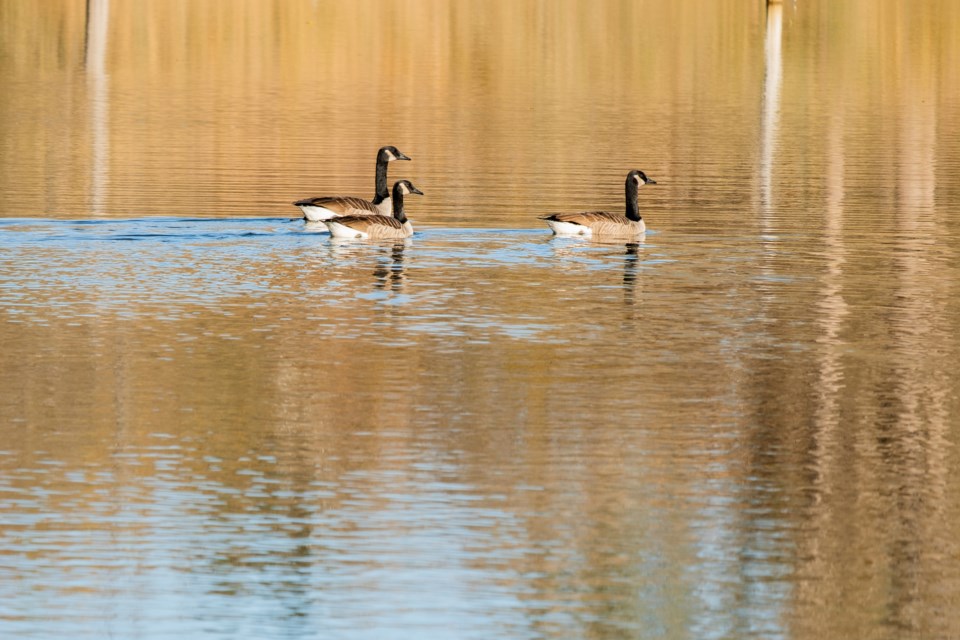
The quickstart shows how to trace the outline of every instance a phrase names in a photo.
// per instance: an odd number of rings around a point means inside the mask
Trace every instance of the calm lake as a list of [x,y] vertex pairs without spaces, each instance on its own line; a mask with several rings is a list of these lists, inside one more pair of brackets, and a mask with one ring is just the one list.
[[[0,1],[0,637],[31,639],[730,639],[947,639],[960,637],[960,5],[952,0],[623,1],[131,0]],[[389,164],[390,181],[406,177],[425,193],[404,200],[416,234],[404,242],[334,241],[290,204],[317,195],[373,196],[375,154],[381,145],[395,145],[413,161]],[[538,215],[624,207],[624,178],[640,168],[659,183],[639,190],[648,233],[632,242],[554,238]]]

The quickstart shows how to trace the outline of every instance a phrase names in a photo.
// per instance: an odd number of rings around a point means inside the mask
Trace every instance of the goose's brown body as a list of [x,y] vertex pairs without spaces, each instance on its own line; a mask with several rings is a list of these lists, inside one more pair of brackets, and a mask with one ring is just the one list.
[[638,236],[646,232],[646,225],[639,213],[638,202],[638,187],[644,184],[657,184],[640,170],[633,170],[627,174],[625,185],[626,205],[624,214],[604,211],[593,211],[555,214],[541,217],[555,234],[570,236],[600,236],[618,238],[628,238]]
[[631,237],[645,233],[645,224],[643,220],[635,221],[630,220],[622,214],[599,211],[564,214],[557,214],[543,218],[555,233],[559,235],[601,235],[611,237]]
[[358,197],[348,196],[323,196],[299,200],[293,203],[302,210],[305,220],[313,222],[322,221],[341,216],[358,215],[390,215],[392,211],[391,195],[387,187],[387,164],[395,160],[411,160],[394,146],[380,147],[377,154],[375,180],[375,197],[369,201]]
[[413,232],[412,226],[409,221],[401,222],[395,218],[379,215],[364,215],[362,216],[345,216],[324,221],[333,237],[367,239],[397,239],[409,237]]
[[410,237],[413,233],[412,225],[406,217],[404,210],[404,195],[411,194],[423,194],[407,180],[401,180],[394,184],[392,192],[392,200],[393,216],[373,215],[354,215],[331,218],[323,221],[333,237],[355,239],[400,239]]

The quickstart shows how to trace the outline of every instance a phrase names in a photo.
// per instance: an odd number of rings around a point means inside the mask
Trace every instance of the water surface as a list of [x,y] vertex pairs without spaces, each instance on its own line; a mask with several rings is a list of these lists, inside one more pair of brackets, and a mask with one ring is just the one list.
[[[0,0],[0,633],[17,638],[824,638],[948,638],[960,636],[960,459],[960,301],[959,8],[951,2],[750,5],[728,2],[439,3],[183,2],[35,4]],[[339,242],[296,219],[292,200],[331,192],[372,196],[374,153],[390,142],[414,159],[389,168],[426,192],[406,204],[418,233],[406,242]],[[640,192],[649,234],[633,243],[554,238],[535,216],[556,211],[622,207],[623,178],[634,167],[659,181]]]

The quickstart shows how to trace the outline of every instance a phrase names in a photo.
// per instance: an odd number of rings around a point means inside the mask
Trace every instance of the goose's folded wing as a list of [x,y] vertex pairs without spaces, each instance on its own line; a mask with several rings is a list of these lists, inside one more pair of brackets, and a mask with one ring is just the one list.
[[585,226],[594,226],[598,224],[610,223],[619,224],[628,224],[629,220],[624,215],[600,211],[591,211],[589,212],[567,213],[554,214],[540,218],[542,219],[577,224]]
[[353,197],[316,197],[295,202],[294,206],[307,206],[318,207],[326,209],[341,216],[368,215],[380,213],[377,207],[370,202],[361,198]]
[[361,232],[370,233],[377,228],[384,228],[402,230],[403,226],[401,222],[395,218],[379,215],[352,215],[338,218],[337,217],[336,222],[341,225],[346,226]]

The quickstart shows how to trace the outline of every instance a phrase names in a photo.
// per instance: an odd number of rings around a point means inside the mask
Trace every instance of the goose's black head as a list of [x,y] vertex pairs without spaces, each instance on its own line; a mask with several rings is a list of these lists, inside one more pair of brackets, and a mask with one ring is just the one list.
[[395,183],[393,187],[393,197],[397,198],[407,194],[414,194],[423,195],[423,192],[418,189],[408,180],[400,180]]
[[379,149],[378,156],[378,160],[385,162],[388,162],[396,160],[412,160],[410,158],[401,152],[394,146],[384,146]]
[[648,177],[643,171],[639,170],[633,170],[628,173],[627,180],[630,181],[634,181],[637,186],[641,186],[645,184],[658,184],[653,179]]
[[408,180],[401,180],[394,183],[392,190],[392,205],[393,217],[402,222],[406,222],[407,219],[404,210],[404,196],[407,194],[416,194],[423,195],[423,192],[418,189]]

